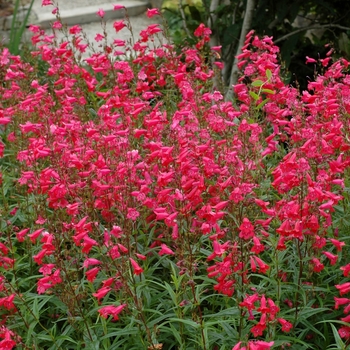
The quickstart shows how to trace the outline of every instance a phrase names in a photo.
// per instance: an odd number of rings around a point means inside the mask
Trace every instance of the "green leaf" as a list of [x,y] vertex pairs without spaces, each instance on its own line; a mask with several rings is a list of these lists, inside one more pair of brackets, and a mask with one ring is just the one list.
[[201,326],[197,323],[191,320],[176,318],[169,318],[168,322],[177,322],[185,324],[191,327],[196,328],[196,329],[200,327]]
[[270,69],[267,69],[266,71],[266,75],[269,80],[272,78],[272,73]]
[[338,331],[335,326],[331,323],[332,331],[336,342],[337,348],[337,349],[342,350],[346,350],[346,346],[342,340],[338,332]]
[[259,99],[259,95],[252,91],[249,91],[249,95],[255,100],[258,100]]
[[174,307],[175,306],[178,306],[178,302],[177,297],[171,286],[167,283],[165,281],[164,285],[167,291],[173,302]]
[[31,10],[35,0],[31,0],[25,14],[24,18],[18,18],[19,13],[20,9],[20,0],[16,0],[15,5],[10,32],[10,36],[9,49],[11,53],[15,55],[19,53],[20,49],[20,45],[22,40],[23,34],[26,28],[26,26],[28,22]]
[[175,325],[170,324],[171,331],[172,331],[171,333],[174,337],[175,335],[176,341],[177,339],[178,344],[182,344],[181,336],[177,329],[173,326]]
[[299,322],[302,324],[303,324],[308,331],[312,331],[316,334],[324,339],[325,339],[324,335],[317,329],[308,321],[307,320],[303,320]]
[[265,93],[271,94],[275,94],[275,91],[271,90],[272,89],[267,89],[263,88],[261,91]]
[[256,110],[258,110],[262,108],[266,103],[270,101],[269,99],[266,99],[264,100],[255,107]]
[[251,85],[255,87],[259,87],[263,85],[265,83],[261,80],[256,80],[252,82]]
[[238,307],[237,306],[233,306],[233,307],[226,308],[214,314],[209,314],[203,315],[203,318],[215,318],[224,317],[228,317],[232,318],[234,316],[238,316],[240,315],[240,311]]

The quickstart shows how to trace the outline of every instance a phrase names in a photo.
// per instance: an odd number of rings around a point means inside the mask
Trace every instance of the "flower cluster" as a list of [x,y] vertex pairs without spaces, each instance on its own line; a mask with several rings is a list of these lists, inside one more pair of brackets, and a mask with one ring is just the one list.
[[[221,92],[213,88],[214,66],[221,66],[221,62],[212,62],[204,48],[208,44],[211,31],[202,24],[196,29],[197,44],[178,52],[170,43],[155,45],[155,38],[163,29],[156,23],[141,31],[139,41],[129,43],[116,39],[82,61],[81,56],[89,47],[79,26],[69,27],[62,42],[31,25],[33,50],[30,57],[41,63],[36,66],[4,50],[0,51],[0,75],[3,83],[0,87],[0,123],[4,126],[2,154],[14,149],[20,171],[17,181],[27,197],[26,207],[33,220],[19,227],[9,225],[14,231],[0,247],[0,264],[2,272],[0,307],[4,312],[4,325],[17,310],[16,298],[22,302],[25,298],[20,286],[10,280],[5,270],[19,270],[21,262],[12,258],[20,248],[35,262],[37,296],[41,297],[54,296],[61,307],[58,317],[73,323],[83,319],[84,336],[92,342],[96,318],[122,322],[125,316],[136,320],[149,345],[166,343],[168,333],[156,330],[166,326],[165,318],[180,323],[174,331],[183,333],[175,339],[186,339],[183,324],[204,328],[208,310],[215,309],[219,315],[225,303],[236,310],[239,320],[233,350],[243,349],[258,350],[270,349],[278,338],[272,335],[293,331],[298,324],[298,313],[304,307],[317,307],[314,295],[319,275],[328,269],[338,269],[344,241],[340,238],[334,220],[334,212],[343,199],[347,170],[350,164],[349,149],[350,78],[346,73],[349,63],[342,59],[330,65],[330,60],[320,62],[326,70],[302,93],[284,82],[278,60],[278,49],[269,37],[259,38],[252,31],[248,34],[238,63],[243,75],[234,87],[235,101],[225,101]],[[158,288],[166,287],[166,294],[157,290],[159,297],[154,313],[148,316],[152,283]],[[335,298],[335,310],[344,305],[344,313],[348,314],[350,302],[348,298]],[[113,23],[116,33],[129,25],[127,18]],[[335,284],[341,295],[350,292],[349,282]],[[198,332],[198,338],[205,349],[210,347],[205,332]],[[350,341],[350,328],[345,326],[339,329],[340,336]],[[6,331],[3,339],[13,343],[13,332]],[[171,289],[172,306],[163,302]],[[341,267],[345,277],[349,276],[350,266]],[[149,17],[159,15],[159,10],[147,11]],[[226,303],[216,302],[216,291]],[[104,10],[99,10],[97,15],[104,18]],[[65,29],[55,23],[53,29]],[[291,291],[290,281],[297,287]],[[347,315],[342,321],[350,322]]]

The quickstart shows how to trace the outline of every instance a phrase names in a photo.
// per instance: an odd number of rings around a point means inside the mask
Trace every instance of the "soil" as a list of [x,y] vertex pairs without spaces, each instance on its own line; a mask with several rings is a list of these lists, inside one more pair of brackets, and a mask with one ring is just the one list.
[[[16,0],[0,0],[0,17],[5,17],[13,14],[14,5]],[[31,0],[20,0],[20,6],[24,6],[30,3]]]
[[0,0],[0,17],[3,17],[11,15],[13,12],[13,5],[9,2]]

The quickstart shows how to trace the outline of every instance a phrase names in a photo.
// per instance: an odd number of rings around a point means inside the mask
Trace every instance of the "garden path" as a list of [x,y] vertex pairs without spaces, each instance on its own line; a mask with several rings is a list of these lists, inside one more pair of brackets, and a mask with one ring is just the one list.
[[[94,46],[97,47],[98,45],[94,39],[97,33],[103,34],[103,32],[100,19],[95,14],[99,8],[101,8],[106,11],[113,9],[113,5],[120,4],[124,5],[128,10],[130,16],[130,20],[134,35],[136,40],[139,36],[138,33],[149,25],[156,23],[160,20],[156,18],[148,18],[145,13],[147,8],[151,7],[147,1],[119,0],[57,0],[57,1],[64,23],[65,19],[62,13],[78,13],[75,18],[74,24],[80,24],[90,42],[94,42]],[[123,12],[119,11],[111,11],[111,15],[113,18],[107,20],[106,31],[110,42],[115,39],[119,39],[127,41],[131,39],[132,36],[129,30],[125,28],[116,34],[112,23],[119,17],[123,17]],[[33,13],[37,18],[47,14],[50,14],[53,8],[52,6],[41,6],[43,0],[34,0]],[[98,8],[93,14],[92,22],[86,23],[85,24],[88,10],[93,8],[91,6]],[[143,5],[137,8],[134,6],[139,6],[140,1]]]

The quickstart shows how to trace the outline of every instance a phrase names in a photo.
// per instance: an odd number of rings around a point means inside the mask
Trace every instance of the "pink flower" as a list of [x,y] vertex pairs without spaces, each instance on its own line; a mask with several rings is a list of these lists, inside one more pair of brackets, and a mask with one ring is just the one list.
[[252,252],[256,254],[258,254],[262,252],[265,248],[263,244],[262,245],[258,237],[254,236],[253,238],[253,242],[254,244],[252,248],[251,249]]
[[255,307],[254,303],[259,300],[259,297],[257,293],[254,294],[249,296],[247,296],[244,300],[244,301],[239,304],[239,306],[247,308],[248,310],[252,310],[256,308]]
[[126,28],[126,26],[123,20],[119,21],[115,21],[113,24],[113,26],[116,31],[117,32],[118,32],[124,28],[125,26]]
[[340,271],[341,269],[343,272],[344,277],[348,277],[350,273],[350,263],[344,266],[340,267]]
[[100,17],[103,18],[105,15],[105,11],[103,9],[99,9],[96,14]]
[[56,21],[52,24],[52,28],[57,29],[61,29],[62,27],[62,23],[58,21]]
[[342,305],[348,304],[350,303],[350,299],[348,298],[342,298],[334,297],[335,305],[335,309],[336,309],[340,308],[338,307]]
[[306,57],[306,64],[311,63],[317,63],[317,60],[314,59],[307,56]]
[[108,318],[108,316],[113,316],[113,320],[115,321],[119,319],[118,316],[121,312],[126,306],[126,304],[122,304],[118,306],[111,305],[102,307],[98,311],[103,318]]
[[326,251],[324,251],[323,254],[330,260],[330,264],[333,265],[335,265],[337,261],[338,257],[338,256]]
[[194,35],[197,37],[204,36],[208,36],[213,32],[209,29],[211,28],[204,27],[206,26],[202,23],[201,23],[198,28],[194,31]]
[[282,331],[285,332],[289,332],[293,327],[293,325],[289,322],[286,320],[282,318],[278,318],[278,322],[282,325]]
[[265,274],[269,268],[269,265],[268,265],[264,262],[259,257],[255,256],[251,256],[250,259],[251,268],[253,272],[256,272],[257,268],[257,264],[259,272],[263,273]]
[[259,340],[255,341],[250,341],[248,342],[249,350],[270,350],[274,344],[273,340],[272,342],[267,342]]
[[6,338],[4,339],[0,342],[0,349],[9,350],[13,349],[16,345],[16,342],[13,340],[9,338],[7,340]]
[[127,218],[132,220],[135,221],[140,215],[140,214],[136,209],[132,208],[128,208]]
[[254,227],[251,223],[248,218],[244,218],[242,223],[239,228],[240,232],[239,237],[245,240],[247,240],[253,237],[254,237],[255,233],[254,232]]
[[141,260],[145,260],[148,258],[146,256],[142,254],[136,253],[136,256]]
[[321,263],[319,259],[315,258],[314,257],[311,261],[314,266],[313,269],[314,272],[319,272],[323,270],[324,269],[324,265]]
[[251,331],[254,336],[255,337],[262,336],[264,331],[266,328],[266,324],[264,324],[258,323],[258,324],[251,328]]
[[104,298],[109,292],[111,289],[110,287],[106,286],[101,288],[97,291],[98,292],[91,294],[95,297],[100,301],[100,299]]
[[157,15],[160,15],[160,13],[158,9],[157,8],[153,8],[151,9],[147,9],[147,13],[146,14],[148,18],[151,18]]
[[143,270],[134,259],[130,258],[129,259],[133,268],[135,276],[136,275],[140,275],[143,271]]
[[13,302],[15,297],[15,294],[11,294],[10,296],[6,297],[0,298],[0,306],[1,306],[7,309],[7,310],[16,309],[16,307]]
[[55,267],[55,265],[53,264],[45,264],[39,269],[39,273],[40,272],[45,275],[49,275],[53,272],[52,271]]
[[101,264],[101,261],[97,259],[93,258],[87,258],[84,260],[83,267],[87,268],[91,265],[97,265]]
[[337,251],[341,251],[343,246],[345,246],[345,242],[340,241],[335,239],[330,239],[331,243],[336,247]]
[[344,326],[340,328],[339,327],[338,334],[339,334],[341,338],[349,339],[350,337],[350,327]]
[[17,240],[20,242],[23,242],[25,238],[26,234],[31,230],[29,228],[25,228],[27,229],[24,229],[16,233]]
[[345,322],[349,323],[350,321],[350,315],[347,316],[340,319],[344,322]]
[[347,282],[339,285],[335,285],[335,286],[339,291],[340,295],[342,295],[346,294],[350,292],[350,282]]
[[45,223],[46,221],[46,219],[45,219],[39,215],[37,221],[36,219],[35,223],[41,225]]
[[123,5],[114,5],[114,8],[112,9],[116,10],[125,9],[125,6]]
[[241,348],[241,346],[242,342],[240,342],[236,344],[232,349],[233,350],[240,350]]
[[34,243],[35,243],[36,240],[39,236],[44,230],[44,228],[40,228],[42,229],[39,229],[30,234],[28,234],[28,236],[33,244]]
[[38,280],[37,285],[37,290],[38,294],[42,294],[46,292],[48,289],[52,287],[50,276],[46,276]]
[[119,226],[113,225],[112,230],[110,232],[114,237],[119,238],[120,238],[123,232],[121,228]]
[[125,41],[120,39],[114,39],[113,44],[118,47],[126,46],[125,45]]
[[50,1],[52,0],[42,0],[42,6],[45,6],[52,5],[54,4]]
[[161,249],[158,254],[162,256],[163,255],[173,255],[175,254],[167,245],[163,244],[161,244]]
[[82,244],[83,247],[82,252],[85,253],[89,253],[93,246],[97,246],[98,245],[97,241],[93,239],[86,235],[83,239],[84,240]]
[[121,255],[119,251],[118,246],[114,246],[110,249],[109,254],[112,259],[116,259],[120,257]]
[[72,34],[79,34],[81,32],[82,28],[78,25],[76,25],[72,26],[69,30],[69,33]]
[[102,41],[104,38],[104,36],[98,33],[97,33],[94,39],[95,39],[96,42]]
[[42,259],[47,255],[49,255],[47,251],[44,249],[42,249],[39,253],[33,256],[33,260],[39,265],[43,264],[42,263]]
[[0,125],[5,125],[11,122],[11,118],[9,117],[1,117],[0,120]]

